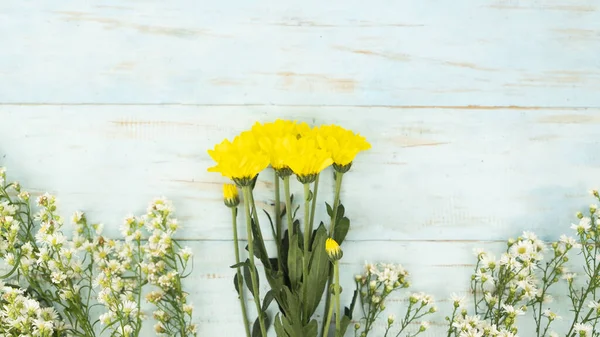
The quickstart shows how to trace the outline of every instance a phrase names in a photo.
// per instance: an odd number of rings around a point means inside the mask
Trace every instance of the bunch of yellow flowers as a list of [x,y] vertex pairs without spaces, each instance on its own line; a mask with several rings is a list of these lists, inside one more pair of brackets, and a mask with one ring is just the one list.
[[325,125],[311,128],[305,123],[278,119],[274,122],[262,124],[258,122],[249,130],[243,132],[230,141],[226,139],[207,152],[217,164],[208,170],[220,173],[224,176],[231,179],[240,186],[246,186],[250,184],[253,178],[270,165],[277,173],[281,177],[295,174],[302,183],[313,182],[317,174],[331,165],[339,172],[347,171],[355,157],[358,153],[371,147],[364,137],[337,125]]
[[[237,184],[225,184],[223,190],[224,203],[231,209],[231,214],[234,243],[236,276],[234,280],[238,293],[247,337],[251,337],[250,327],[259,328],[262,336],[267,336],[268,322],[265,305],[261,304],[255,255],[261,260],[271,292],[281,311],[275,320],[274,326],[279,337],[316,337],[316,323],[313,316],[324,291],[334,285],[337,290],[332,301],[331,292],[326,292],[325,313],[329,319],[322,325],[322,337],[327,330],[334,311],[336,319],[336,333],[340,337],[347,324],[342,327],[342,315],[339,298],[339,268],[337,262],[343,255],[337,240],[341,243],[349,228],[349,220],[344,217],[344,209],[340,202],[340,193],[343,175],[349,170],[355,157],[358,153],[371,147],[364,137],[337,125],[327,125],[311,127],[307,124],[284,120],[277,120],[270,123],[255,123],[250,130],[243,131],[231,141],[226,139],[207,152],[217,164],[207,170],[220,173]],[[254,182],[259,173],[270,166],[274,169],[274,221],[269,217],[276,247],[276,258],[272,259],[268,257],[253,194]],[[315,231],[313,227],[315,215],[320,172],[333,165],[335,182],[334,201],[331,207],[329,231],[322,222]],[[237,226],[237,207],[240,203],[238,188],[243,192],[243,208],[245,212],[248,258],[244,262],[240,256]],[[303,231],[293,211],[290,178],[294,173],[304,189],[304,204]],[[250,325],[243,289],[244,281],[251,291],[258,316],[254,325]],[[285,216],[280,207],[280,181],[282,179],[285,203]],[[327,255],[336,256],[332,269],[328,264]],[[284,215],[287,222],[287,231],[283,227]],[[285,331],[301,331],[291,335]],[[346,316],[344,322],[349,322],[352,317]],[[314,332],[307,335],[302,331]]]

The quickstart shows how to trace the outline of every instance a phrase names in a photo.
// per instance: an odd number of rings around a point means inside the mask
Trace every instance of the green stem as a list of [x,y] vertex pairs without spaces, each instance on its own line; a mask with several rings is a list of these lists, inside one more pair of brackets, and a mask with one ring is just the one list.
[[313,192],[311,208],[310,219],[310,227],[312,230],[314,223],[316,205],[318,190],[320,173],[316,175],[316,178],[313,187]]
[[275,171],[274,173],[274,177],[275,199],[275,211],[274,209],[275,217],[276,236],[275,240],[277,249],[277,257],[279,264],[279,270],[283,270],[282,254],[281,249],[281,244],[282,236],[281,229],[282,231],[281,211],[280,190],[280,186],[279,177]]
[[292,208],[291,196],[290,191],[290,178],[291,177],[287,176],[283,178],[284,184],[284,191],[286,202],[286,214],[288,226],[288,238],[290,243],[291,243],[293,231]]
[[333,211],[331,219],[330,230],[330,237],[334,238],[334,234],[335,226],[337,219],[337,214],[340,202],[340,198],[341,186],[343,177],[343,173],[337,172],[335,174],[335,191],[334,198]]
[[[326,319],[324,322],[324,327],[322,335],[324,337],[328,335],[330,325],[333,312],[333,306],[330,306],[327,313]],[[327,292],[330,292],[329,288],[328,290],[327,288]]]
[[339,261],[334,262],[334,268],[335,288],[334,286],[335,292],[335,307],[336,327],[336,337],[342,337],[341,334],[341,317],[340,294],[339,271]]
[[[312,229],[309,218],[310,218],[310,209],[309,205],[310,201],[310,184],[308,183],[303,184],[304,188],[304,200],[305,198],[304,207],[305,212],[304,217],[304,230],[303,259],[302,257],[303,265],[303,289],[302,293],[303,299],[302,304],[306,305],[307,301],[308,289],[308,285],[307,278],[308,280],[309,244]],[[305,317],[306,322],[308,322],[309,317]]]
[[[331,218],[330,228],[329,233],[330,237],[334,238],[335,225],[338,209],[340,202],[340,196],[341,188],[343,173],[335,171],[335,188],[334,197],[333,212]],[[324,313],[323,316],[325,316],[328,311],[331,304],[331,292],[327,291],[325,299]],[[332,281],[332,277],[331,268],[329,268],[328,273],[328,280],[326,289],[330,288]],[[321,337],[325,336],[324,329],[321,332]]]
[[251,194],[250,186],[243,186],[242,188],[244,199],[245,212],[247,225],[247,234],[249,258],[250,264],[249,268],[250,272],[254,298],[262,337],[267,337],[263,313],[261,307],[258,283],[258,277],[256,273],[254,257],[254,245],[251,225],[252,227],[252,216],[250,208]]
[[[244,293],[243,281],[241,269],[238,265],[237,270],[237,276],[239,296],[238,296],[240,303],[244,324],[245,331],[247,337],[250,337],[251,335],[249,327],[249,322],[245,304]],[[239,246],[237,226],[237,207],[232,207],[231,210],[232,214],[232,218],[233,236],[234,242],[235,258],[236,264],[240,264],[239,250]]]

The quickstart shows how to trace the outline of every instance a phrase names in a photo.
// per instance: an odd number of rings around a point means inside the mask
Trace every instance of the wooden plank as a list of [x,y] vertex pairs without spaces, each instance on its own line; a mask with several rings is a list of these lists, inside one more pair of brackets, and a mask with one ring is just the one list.
[[[205,169],[214,164],[205,151],[224,138],[231,138],[257,121],[271,121],[278,117],[303,120],[312,124],[337,123],[366,136],[374,147],[358,157],[350,173],[346,176],[342,197],[352,221],[351,240],[500,240],[532,229],[547,239],[568,231],[574,213],[594,201],[586,192],[597,185],[600,167],[596,136],[600,115],[600,109],[560,110],[411,109],[371,108],[260,106],[243,107],[185,106],[0,106],[0,119],[5,127],[0,135],[0,163],[9,168],[10,177],[39,192],[47,190],[58,194],[67,213],[80,209],[105,222],[111,236],[120,236],[117,229],[126,213],[143,211],[147,202],[156,196],[164,195],[172,199],[186,228],[182,237],[187,239],[230,240],[229,212],[221,202],[221,184],[227,180]],[[260,177],[256,197],[260,207],[269,208],[272,203],[272,174],[266,172]],[[332,201],[332,183],[330,173],[324,173],[319,201]],[[316,219],[326,220],[321,206]],[[293,192],[300,192],[300,186],[294,181]]]
[[[342,294],[341,305],[349,305],[354,287],[354,275],[362,273],[365,261],[371,262],[400,263],[410,274],[411,288],[393,293],[388,299],[385,312],[381,317],[373,332],[373,336],[382,336],[387,315],[393,313],[400,319],[404,314],[407,304],[406,299],[411,293],[420,291],[433,295],[439,312],[428,317],[431,327],[423,336],[431,337],[444,335],[447,328],[444,317],[450,314],[452,309],[450,294],[454,292],[470,300],[469,289],[470,276],[474,268],[475,258],[472,252],[474,248],[483,248],[493,253],[498,257],[505,247],[505,243],[479,242],[361,242],[350,241],[343,244],[344,255],[340,269],[341,273],[340,281],[344,290]],[[194,272],[186,281],[195,310],[195,320],[199,325],[199,336],[213,335],[218,330],[220,335],[235,337],[244,335],[238,300],[233,285],[234,270],[228,267],[234,260],[232,243],[217,241],[196,241],[188,243],[196,255]],[[570,313],[562,309],[570,299],[563,296],[563,284],[552,288],[560,290],[553,293],[556,302],[549,305],[563,317],[565,322],[558,322],[557,326],[562,326],[571,318]],[[527,332],[531,332],[531,318],[520,318],[520,335],[528,336]],[[255,318],[252,299],[247,295],[249,314],[251,318]],[[358,305],[354,314],[356,321],[362,314]],[[267,291],[266,282],[262,282],[261,294]],[[317,310],[317,319],[321,320],[322,307]],[[346,336],[353,336],[353,330],[349,330]],[[271,309],[271,314],[275,313],[274,305]]]
[[591,0],[555,0],[533,1],[499,0],[441,2],[433,0],[385,1],[289,1],[265,0],[258,2],[229,1],[205,2],[178,0],[164,2],[107,0],[100,4],[70,0],[58,3],[50,1],[35,2],[3,1],[0,5],[0,31],[2,43],[0,54],[0,103],[161,103],[244,104],[456,106],[600,107],[600,73],[597,55],[600,50],[600,5]]

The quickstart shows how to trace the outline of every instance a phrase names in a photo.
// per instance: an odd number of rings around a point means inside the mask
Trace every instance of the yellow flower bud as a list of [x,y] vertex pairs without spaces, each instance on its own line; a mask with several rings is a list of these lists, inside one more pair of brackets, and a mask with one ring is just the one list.
[[236,207],[239,205],[240,199],[239,201],[238,191],[236,186],[232,184],[224,184],[223,186],[223,190],[224,202],[227,207]]
[[334,239],[330,238],[329,237],[326,241],[325,245],[325,249],[331,261],[333,262],[337,261],[341,259],[343,255],[343,253],[339,245]]

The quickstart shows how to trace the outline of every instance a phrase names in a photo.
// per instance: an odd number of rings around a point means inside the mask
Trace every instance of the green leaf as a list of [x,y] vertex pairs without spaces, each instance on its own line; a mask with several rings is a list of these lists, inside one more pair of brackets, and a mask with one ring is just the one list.
[[243,276],[241,276],[241,274],[236,273],[233,280],[235,289],[238,295],[240,295],[239,282],[238,284],[239,280],[237,279],[241,279],[243,284]]
[[304,326],[303,331],[303,337],[316,337],[318,333],[318,326],[317,321],[313,319],[313,320],[310,321],[308,325]]
[[347,329],[349,324],[351,323],[351,319],[347,316],[343,315],[341,319],[340,326],[340,334],[342,337],[345,333]]
[[280,337],[289,337],[285,331],[285,330],[281,321],[281,318],[280,313],[277,313],[277,314],[274,321],[274,326],[276,333],[277,336]]
[[271,217],[269,213],[265,210],[263,208],[263,211],[266,215],[269,221],[272,232],[273,238],[275,238],[277,237],[276,230]]
[[358,290],[354,290],[354,291],[350,307],[351,308],[345,307],[345,315],[352,319],[352,316],[355,306],[356,305],[359,292]]
[[311,249],[308,274],[305,282],[303,286],[308,287],[307,298],[307,302],[305,305],[305,317],[311,317],[317,308],[320,302],[327,283],[329,266],[330,264],[325,248],[325,242],[327,238],[327,231],[324,225],[322,223],[315,232],[315,235]]
[[331,205],[329,205],[326,201],[326,205],[327,213],[329,216],[330,217],[331,217],[333,213],[333,209],[332,209]]
[[341,244],[344,240],[349,230],[350,224],[350,220],[346,217],[344,217],[336,221],[336,225],[334,231],[334,240],[339,244]]
[[258,177],[258,174],[252,179],[251,184],[251,189],[254,190]]
[[298,234],[294,234],[292,237],[292,241],[290,244],[288,251],[287,266],[288,264],[288,274],[290,281],[292,289],[297,289],[300,280],[302,276],[302,251],[299,247],[298,238]]
[[[253,288],[251,282],[252,279],[250,269],[250,264],[249,260],[245,260],[247,261],[247,263],[244,267],[244,277],[246,280],[246,285],[249,290],[253,296],[255,296]],[[259,288],[260,284],[258,274],[256,267],[257,266],[253,266],[254,269],[257,277],[256,280]]]
[[262,236],[260,231],[254,220],[252,218],[251,223],[251,225],[252,233],[254,241],[254,256],[262,260],[263,257],[266,256],[266,249],[264,249],[264,241],[262,240]]
[[237,263],[233,265],[230,266],[230,268],[237,269],[238,267],[242,267],[246,265],[248,262],[248,260],[245,260],[247,261]]
[[291,337],[304,337],[303,332],[303,328],[300,303],[299,294],[292,292],[288,287],[283,287],[282,296],[282,301],[285,302],[288,309],[281,317],[283,327],[287,335]]
[[[260,327],[259,319],[258,316],[253,325],[252,332],[252,337],[267,337],[262,335]],[[265,329],[266,327],[267,331],[270,324],[270,319],[268,315],[264,314],[263,316],[265,325]]]
[[358,290],[354,290],[353,296],[350,307],[351,308],[345,307],[344,311],[344,315],[341,320],[341,335],[343,336],[345,333],[348,327],[351,322],[352,316],[358,295]]
[[271,303],[274,299],[274,294],[273,290],[269,290],[265,295],[263,299],[262,310],[264,312],[266,311]]

